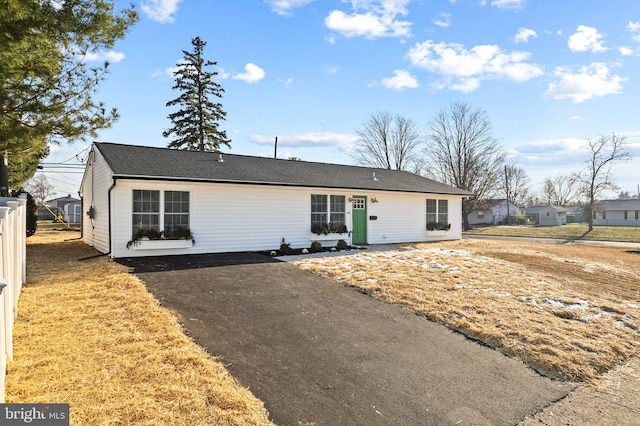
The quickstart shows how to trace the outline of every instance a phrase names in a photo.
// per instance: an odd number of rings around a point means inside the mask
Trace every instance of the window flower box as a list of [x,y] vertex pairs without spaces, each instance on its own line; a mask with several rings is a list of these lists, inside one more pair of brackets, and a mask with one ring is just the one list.
[[427,230],[426,232],[426,236],[429,237],[444,236],[448,234],[448,231],[446,230]]
[[149,230],[140,230],[134,235],[132,240],[128,241],[126,245],[127,249],[138,250],[169,249],[188,248],[195,244],[195,240],[191,231],[187,228],[174,228],[167,231],[158,231],[153,229]]
[[178,239],[176,240],[159,239],[157,240],[139,240],[132,244],[128,249],[135,250],[150,250],[173,249],[185,249],[193,246],[194,242],[193,240]]
[[350,237],[350,233],[346,232],[348,233],[333,233],[321,234],[311,233],[310,236],[310,240],[314,241],[329,241],[344,240],[348,240]]

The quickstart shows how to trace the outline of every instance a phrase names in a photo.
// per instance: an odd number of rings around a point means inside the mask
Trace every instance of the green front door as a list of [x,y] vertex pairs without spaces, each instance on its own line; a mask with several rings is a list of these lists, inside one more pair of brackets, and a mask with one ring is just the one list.
[[352,244],[367,244],[367,219],[366,200],[366,196],[354,196],[352,203],[352,218],[353,222],[352,235]]

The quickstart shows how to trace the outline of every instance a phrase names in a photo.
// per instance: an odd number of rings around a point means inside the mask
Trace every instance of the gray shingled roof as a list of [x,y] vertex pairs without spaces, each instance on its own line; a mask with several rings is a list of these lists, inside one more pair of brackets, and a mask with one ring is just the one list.
[[[267,184],[274,185],[394,191],[464,195],[472,195],[468,192],[409,172],[381,169],[301,161],[296,161],[220,153],[191,151],[128,145],[101,142],[94,144],[107,162],[116,178],[150,178],[172,180]],[[223,162],[218,161],[221,155]]]
[[618,199],[614,200],[604,200],[597,203],[598,207],[609,211],[616,210],[622,210],[620,211],[629,210],[636,210],[640,209],[640,199]]

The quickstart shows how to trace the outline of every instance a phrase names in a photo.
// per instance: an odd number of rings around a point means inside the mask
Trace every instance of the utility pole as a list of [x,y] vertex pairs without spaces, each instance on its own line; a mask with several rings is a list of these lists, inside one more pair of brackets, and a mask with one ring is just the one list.
[[8,151],[5,150],[0,172],[0,196],[7,197],[9,196],[9,184],[8,161]]
[[506,164],[504,167],[505,190],[506,200],[507,221],[507,225],[510,225],[510,196],[509,183],[510,177],[508,171],[508,167]]
[[276,135],[275,140],[274,155],[274,159],[278,158],[277,157],[277,148],[278,138]]

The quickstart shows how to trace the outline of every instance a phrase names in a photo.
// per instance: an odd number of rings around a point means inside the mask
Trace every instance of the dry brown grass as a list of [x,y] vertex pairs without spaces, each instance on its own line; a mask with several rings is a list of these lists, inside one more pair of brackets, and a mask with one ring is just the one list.
[[490,241],[465,240],[400,247],[396,251],[364,253],[348,256],[307,259],[295,262],[301,267],[361,289],[382,300],[401,305],[492,346],[545,374],[570,381],[591,381],[606,371],[640,353],[640,255],[620,249]]
[[104,257],[78,261],[97,253],[77,239],[65,241],[77,237],[77,232],[39,232],[27,240],[28,282],[23,290],[19,304],[19,318],[14,327],[14,361],[9,363],[6,390],[6,402],[53,403],[70,403],[71,425],[247,425],[270,424],[262,402],[235,381],[223,366],[185,335],[176,317],[160,305],[136,277],[128,274],[126,269]]

